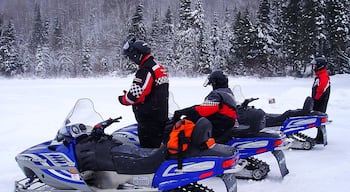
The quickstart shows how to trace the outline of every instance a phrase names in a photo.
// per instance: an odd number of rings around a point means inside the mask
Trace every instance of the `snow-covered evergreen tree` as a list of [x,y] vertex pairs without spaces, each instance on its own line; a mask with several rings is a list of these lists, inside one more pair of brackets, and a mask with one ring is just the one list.
[[349,39],[349,20],[348,15],[346,11],[346,5],[344,0],[325,0],[327,8],[326,11],[327,24],[326,24],[328,31],[328,40],[327,45],[328,43],[329,64],[330,64],[329,69],[332,74],[337,73],[342,73],[349,72],[349,63],[343,60],[339,55],[345,52],[348,44]]
[[289,74],[294,74],[299,75],[303,69],[300,59],[305,59],[300,57],[299,52],[299,48],[302,43],[300,40],[300,26],[302,13],[301,10],[302,9],[301,0],[290,0],[284,9],[283,16],[283,25],[282,29],[281,34],[283,34],[283,41],[282,39],[283,46],[283,50],[285,54],[286,60],[289,68],[288,71]]
[[159,14],[157,8],[154,13],[152,21],[151,30],[148,42],[152,50],[152,54],[156,57],[158,56],[160,51],[162,51],[162,49],[160,46],[160,40],[161,32],[159,20]]
[[141,40],[147,41],[146,35],[147,37],[145,25],[143,19],[144,21],[143,15],[143,11],[144,7],[141,1],[139,1],[139,3],[136,8],[136,10],[132,18],[131,27],[130,25],[128,39],[129,39],[132,37],[134,37]]
[[249,12],[247,8],[244,13],[241,17],[239,13],[238,14],[235,21],[234,28],[235,38],[234,36],[233,48],[235,52],[235,55],[239,64],[240,65],[244,66],[244,71],[240,72],[240,74],[245,75],[250,75],[255,73],[254,68],[254,60],[255,60],[257,56],[257,51],[256,53],[257,48],[258,48],[256,43],[257,39],[257,32],[252,23],[250,19]]
[[317,16],[320,14],[319,3],[323,1],[309,0],[304,0],[303,4],[302,4],[300,24],[299,29],[299,41],[303,43],[304,46],[298,46],[297,52],[298,54],[298,59],[300,62],[301,66],[300,71],[301,69],[300,73],[304,73],[306,69],[307,65],[309,65],[311,56],[318,54],[317,53],[318,46],[317,48],[318,39],[317,41],[318,28],[316,20]]
[[279,73],[278,71],[278,63],[277,58],[279,54],[278,49],[279,44],[276,38],[278,36],[276,26],[272,22],[270,18],[271,14],[271,6],[268,0],[261,0],[259,5],[259,9],[257,15],[257,27],[258,37],[256,43],[255,41],[256,47],[256,53],[257,57],[255,63],[257,64],[256,68],[260,75],[265,76],[273,76]]
[[42,78],[46,78],[48,73],[48,69],[46,64],[45,61],[45,56],[41,46],[37,47],[35,55],[35,63],[34,74],[38,77]]
[[54,26],[53,33],[51,41],[51,46],[54,51],[58,51],[62,49],[63,47],[63,38],[62,25],[57,16],[54,21]]
[[41,13],[39,4],[36,4],[35,7],[34,14],[35,20],[34,18],[34,23],[31,37],[30,41],[29,46],[30,51],[35,54],[37,48],[42,45],[43,41],[43,26],[41,17]]
[[193,15],[193,24],[194,30],[197,35],[196,34],[196,39],[197,51],[195,57],[195,64],[193,68],[196,72],[207,74],[211,72],[211,69],[209,57],[209,49],[207,43],[207,37],[205,24],[203,11],[202,2],[201,0],[197,0],[197,1]]
[[164,18],[162,22],[161,28],[160,45],[161,50],[158,54],[157,60],[166,67],[174,69],[174,64],[173,60],[174,56],[174,39],[175,29],[173,21],[173,15],[171,11],[170,7],[168,7]]
[[197,64],[195,63],[197,47],[196,37],[196,33],[193,27],[193,20],[191,8],[191,0],[180,0],[179,16],[179,22],[178,29],[175,35],[174,46],[174,68],[175,66],[174,72],[188,74],[193,72],[193,67]]
[[2,33],[0,37],[0,74],[1,74],[7,77],[11,77],[15,75],[23,72],[23,66],[20,60],[18,52],[18,47],[16,41],[16,33],[14,25],[10,20],[7,26]]
[[82,71],[80,71],[83,77],[88,77],[92,75],[92,65],[90,59],[91,59],[90,50],[86,45],[82,51],[82,58],[80,70]]
[[[220,24],[217,13],[214,13],[213,24],[211,27],[211,31],[209,39],[210,61],[210,65],[211,63],[212,70],[221,70],[227,73],[228,71],[225,58],[225,51],[224,44],[222,41],[223,34],[224,32],[220,30]],[[226,30],[225,27],[227,25],[224,25],[223,30]],[[228,46],[227,49],[229,49]],[[224,33],[227,34],[229,33]]]

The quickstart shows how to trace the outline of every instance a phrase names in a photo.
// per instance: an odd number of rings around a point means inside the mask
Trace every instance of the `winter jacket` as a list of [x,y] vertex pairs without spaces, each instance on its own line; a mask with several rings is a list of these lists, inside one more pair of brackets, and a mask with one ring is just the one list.
[[139,122],[139,117],[140,117],[147,116],[160,121],[166,121],[168,118],[168,105],[169,89],[168,75],[166,69],[161,65],[157,64],[151,54],[149,54],[144,57],[139,65],[139,68],[135,75],[130,90],[122,97],[120,102],[125,105],[132,105],[136,118]]
[[236,104],[232,90],[229,88],[218,88],[209,93],[202,104],[194,106],[194,108],[200,116],[205,117],[209,119],[213,125],[213,138],[219,138],[225,131],[229,130],[234,127],[235,122],[237,121]]

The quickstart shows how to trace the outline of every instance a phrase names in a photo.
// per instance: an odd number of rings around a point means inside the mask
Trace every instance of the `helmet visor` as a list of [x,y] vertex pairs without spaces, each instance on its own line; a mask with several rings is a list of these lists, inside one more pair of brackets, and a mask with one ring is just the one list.
[[312,65],[316,65],[317,63],[316,59],[313,59],[311,62]]
[[204,87],[206,87],[210,84],[209,77],[207,78],[206,79],[203,84]]

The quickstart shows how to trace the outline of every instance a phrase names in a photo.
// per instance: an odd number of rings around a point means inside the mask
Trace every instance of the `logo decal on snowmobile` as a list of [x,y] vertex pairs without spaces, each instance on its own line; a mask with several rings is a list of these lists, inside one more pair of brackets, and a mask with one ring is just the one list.
[[186,173],[187,172],[194,172],[203,171],[207,170],[212,169],[215,167],[215,161],[206,161],[204,162],[196,163],[190,162],[192,163],[184,163],[182,170],[178,170],[177,168],[177,164],[170,165],[164,172],[162,175],[163,177],[179,175]]
[[235,147],[239,149],[254,148],[258,148],[263,147],[268,145],[269,141],[265,140],[261,140],[263,141],[257,141],[253,142],[249,141],[241,142],[233,143],[231,146]]
[[307,124],[311,124],[316,123],[317,119],[318,118],[311,118],[307,119],[300,119],[292,120],[291,123],[290,121],[286,127],[287,128],[295,127],[298,126]]

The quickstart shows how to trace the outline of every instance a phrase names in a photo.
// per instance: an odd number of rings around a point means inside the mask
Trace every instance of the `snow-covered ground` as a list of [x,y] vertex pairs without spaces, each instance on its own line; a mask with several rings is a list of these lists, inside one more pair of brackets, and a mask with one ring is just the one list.
[[[123,116],[122,121],[105,130],[111,132],[116,129],[135,122],[131,107],[122,106],[117,100],[117,96],[130,87],[132,76],[125,78],[67,79],[51,79],[39,80],[17,79],[9,80],[0,78],[0,116],[1,120],[0,149],[1,157],[0,174],[0,191],[13,191],[14,181],[23,177],[22,173],[14,159],[17,154],[27,148],[40,142],[52,139],[68,113],[78,98],[89,98],[94,101],[96,110],[105,118]],[[283,180],[279,172],[277,163],[270,152],[259,157],[270,164],[271,171],[264,181],[238,180],[238,192],[327,192],[331,191],[344,192],[349,191],[346,184],[349,180],[350,168],[350,141],[349,137],[350,129],[346,122],[350,112],[350,75],[331,76],[332,87],[328,110],[329,118],[334,121],[327,126],[329,144],[325,147],[318,145],[311,151],[289,150],[284,152],[290,173]],[[257,108],[261,108],[270,113],[281,113],[289,109],[301,108],[305,97],[310,95],[313,78],[298,79],[289,77],[285,78],[270,78],[230,77],[230,87],[234,88],[238,101],[243,97],[257,97],[261,98],[253,103]],[[201,103],[212,88],[202,86],[205,78],[182,78],[170,77],[170,90],[176,104],[181,108]],[[272,104],[267,103],[270,98],[275,98],[276,103]],[[309,135],[314,135],[316,130],[309,130]]]

